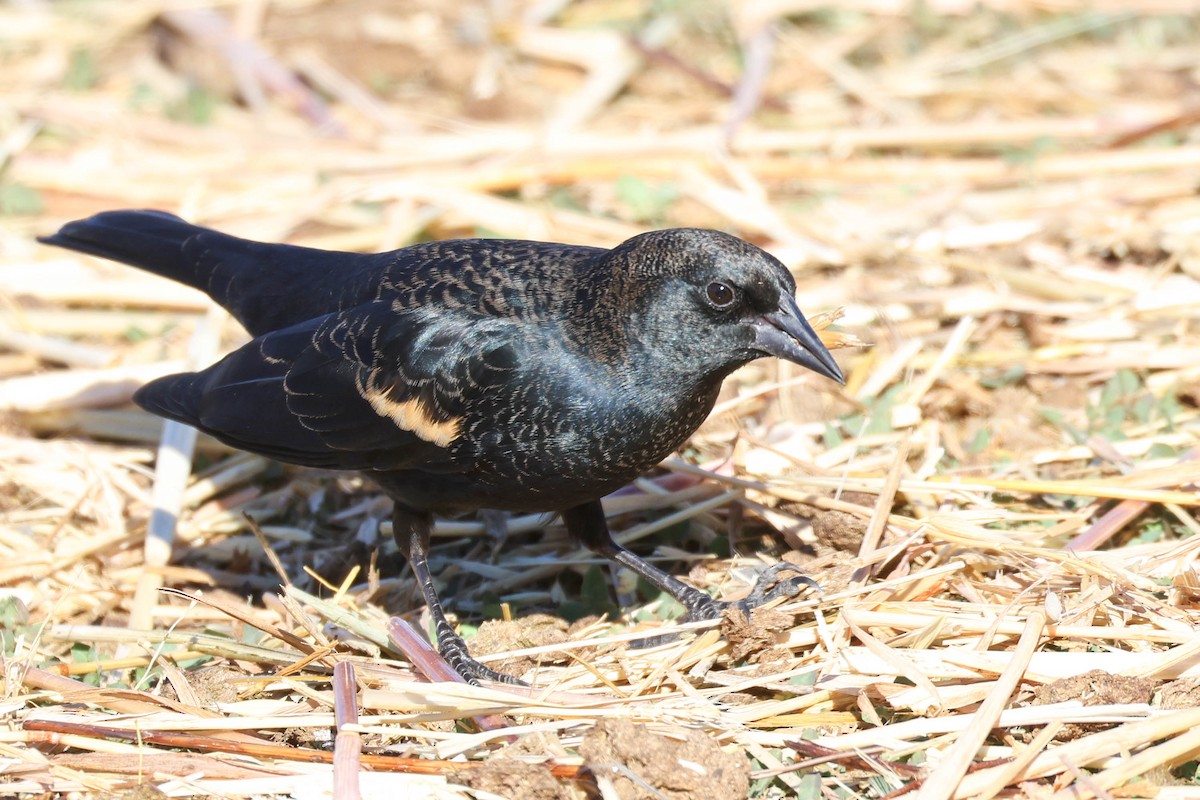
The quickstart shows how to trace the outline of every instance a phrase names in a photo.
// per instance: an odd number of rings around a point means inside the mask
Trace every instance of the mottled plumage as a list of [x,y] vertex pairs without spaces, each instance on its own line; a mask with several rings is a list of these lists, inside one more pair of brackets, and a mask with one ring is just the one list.
[[431,514],[481,509],[562,512],[569,531],[582,543],[634,569],[680,599],[695,618],[715,616],[721,606],[611,542],[598,499],[639,476],[681,445],[709,413],[725,375],[761,355],[779,355],[839,381],[842,373],[795,306],[793,278],[776,259],[740,239],[710,230],[674,229],[637,236],[613,249],[506,240],[457,240],[426,243],[372,256],[245,241],[154,211],[117,211],[68,224],[44,242],[123,262],[201,289],[230,311],[255,338],[206,370],[157,379],[139,390],[134,401],[156,414],[190,424],[233,446],[291,463],[366,471],[396,501],[395,536],[412,565],[437,621],[441,651],[467,679],[497,675],[471,659],[443,616],[425,562]]

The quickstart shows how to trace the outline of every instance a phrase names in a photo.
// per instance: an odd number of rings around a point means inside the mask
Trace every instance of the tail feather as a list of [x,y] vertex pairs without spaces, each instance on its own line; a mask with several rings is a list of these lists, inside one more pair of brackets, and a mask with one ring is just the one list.
[[203,373],[192,372],[168,375],[154,380],[140,387],[133,395],[133,400],[137,405],[154,414],[201,429],[205,429],[200,420],[199,402],[203,394],[203,387],[206,382]]
[[325,251],[288,245],[253,242],[192,224],[160,210],[107,211],[69,224],[53,235],[39,238],[42,242],[124,263],[199,289],[227,309],[252,334],[256,336],[374,299],[382,274],[395,259],[395,254],[371,255]]
[[171,279],[207,292],[207,276],[200,275],[195,262],[184,257],[184,245],[189,238],[204,230],[166,212],[145,210],[104,212],[85,219],[67,223],[57,233],[39,238],[40,242],[124,263]]

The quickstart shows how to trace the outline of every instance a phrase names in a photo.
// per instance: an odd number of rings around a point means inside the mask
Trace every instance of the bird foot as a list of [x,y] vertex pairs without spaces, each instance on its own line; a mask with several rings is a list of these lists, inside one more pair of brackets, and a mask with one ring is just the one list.
[[[806,585],[820,592],[820,586],[815,580],[806,575],[796,566],[790,563],[781,561],[770,566],[760,572],[750,594],[741,600],[733,602],[725,602],[713,617],[696,617],[696,619],[715,619],[726,607],[735,606],[741,609],[748,617],[753,609],[777,600],[789,599],[798,595]],[[780,575],[788,572],[795,573],[792,577],[781,579]]]
[[[699,590],[691,589],[688,594],[678,598],[687,610],[686,622],[720,619],[727,608],[738,608],[748,619],[754,609],[778,599],[787,599],[798,595],[805,586],[820,590],[816,581],[801,572],[799,568],[787,562],[778,562],[761,571],[749,595],[739,601],[728,601],[716,600]],[[630,646],[642,648],[666,644],[679,637],[675,632],[633,641]],[[792,578],[780,579],[780,575],[787,572],[796,573]]]
[[527,683],[515,677],[494,670],[471,657],[463,639],[455,633],[450,636],[439,635],[438,651],[451,668],[469,684],[479,686],[483,680],[527,687]]
[[[749,595],[739,601],[718,601],[699,591],[693,602],[683,603],[688,610],[687,621],[711,620],[719,619],[727,608],[737,607],[748,617],[753,609],[778,599],[786,599],[797,596],[805,585],[819,590],[819,586],[813,579],[802,573],[798,567],[787,562],[778,562],[761,571]],[[786,572],[796,573],[794,577],[780,580],[779,575]]]

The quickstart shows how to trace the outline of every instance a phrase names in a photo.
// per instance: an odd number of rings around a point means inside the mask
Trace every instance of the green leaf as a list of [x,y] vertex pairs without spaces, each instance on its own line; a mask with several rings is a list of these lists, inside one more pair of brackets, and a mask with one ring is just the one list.
[[474,235],[477,238],[492,239],[507,239],[512,237],[486,226],[479,225],[474,228]]
[[193,85],[188,87],[187,93],[183,99],[169,105],[166,109],[167,117],[176,121],[202,126],[212,123],[218,100],[213,94],[202,87]]
[[819,671],[816,669],[794,676],[787,681],[789,684],[799,686],[806,686],[810,687],[815,686]]
[[660,620],[669,620],[678,619],[684,617],[686,613],[686,608],[668,593],[661,592],[658,598],[658,607],[657,618]]
[[832,449],[841,445],[845,441],[837,427],[832,422],[825,422],[824,431],[823,435],[824,443],[826,449]]
[[612,614],[619,610],[611,600],[607,570],[598,565],[592,565],[584,572],[578,600],[568,600],[559,605],[558,612],[562,618],[572,622],[587,616]]
[[815,772],[809,772],[802,776],[800,782],[800,786],[797,792],[796,797],[800,800],[822,800],[823,796],[822,789],[822,778],[820,774]]
[[672,184],[650,184],[635,176],[621,176],[616,183],[617,196],[627,208],[631,217],[638,222],[648,223],[661,221],[666,211],[679,195],[678,191]]
[[132,343],[138,343],[146,341],[151,337],[151,333],[136,325],[131,325],[124,331],[124,337],[127,342]]
[[38,214],[43,210],[43,204],[42,197],[38,191],[26,185],[17,183],[0,183],[0,214],[7,215],[20,215],[25,216]]
[[[91,645],[80,642],[74,642],[71,647],[71,654],[72,660],[76,663],[85,663],[99,660],[99,656]],[[79,678],[83,682],[94,687],[101,687],[101,675],[97,672],[91,672],[84,675]]]
[[1153,443],[1147,451],[1146,458],[1151,460],[1173,458],[1178,458],[1180,454],[1178,449],[1169,445],[1161,443]]
[[1017,365],[998,373],[994,372],[981,378],[979,382],[983,387],[994,390],[1014,385],[1023,380],[1026,374],[1026,368],[1022,365]]
[[892,412],[899,394],[905,388],[901,383],[889,388],[872,402],[867,417],[867,425],[864,435],[884,435],[892,432]]
[[1162,520],[1153,520],[1142,526],[1138,533],[1133,540],[1135,543],[1147,544],[1159,542],[1167,538],[1167,528]]
[[68,68],[64,80],[65,88],[74,91],[84,91],[95,87],[99,81],[99,71],[94,53],[87,49],[76,49],[71,52]]
[[1039,415],[1051,425],[1067,434],[1075,444],[1081,444],[1085,442],[1088,437],[1087,433],[1074,426],[1067,422],[1063,414],[1060,410],[1052,408],[1040,407],[1037,410]]
[[966,442],[964,446],[968,453],[977,454],[984,452],[988,447],[991,442],[992,435],[990,430],[986,428],[981,428],[975,434],[969,442]]
[[578,195],[573,187],[562,186],[553,188],[547,193],[546,198],[551,207],[574,211],[584,212],[588,211],[586,205]]

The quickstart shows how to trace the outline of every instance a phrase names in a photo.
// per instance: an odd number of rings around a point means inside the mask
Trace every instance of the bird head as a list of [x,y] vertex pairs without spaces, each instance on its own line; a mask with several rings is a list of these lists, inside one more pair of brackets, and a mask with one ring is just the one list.
[[607,300],[622,308],[628,348],[673,355],[673,364],[686,371],[721,378],[745,363],[764,356],[773,356],[795,363],[844,384],[843,373],[800,310],[795,299],[795,280],[781,262],[756,246],[727,234],[705,229],[672,229],[637,235],[612,250],[604,259],[608,278]]

